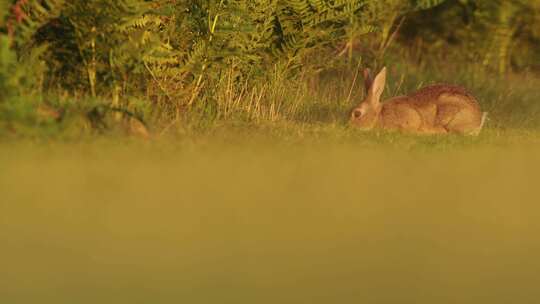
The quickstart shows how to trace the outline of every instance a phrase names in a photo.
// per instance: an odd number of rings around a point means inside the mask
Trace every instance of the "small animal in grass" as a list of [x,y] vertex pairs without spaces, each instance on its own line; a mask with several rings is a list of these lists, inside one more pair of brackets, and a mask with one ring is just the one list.
[[393,130],[418,134],[446,134],[451,133],[469,135],[478,135],[484,125],[487,114],[482,112],[476,99],[462,87],[444,84],[427,86],[406,96],[394,97],[383,102],[380,100],[385,86],[387,69],[383,68],[379,74],[372,80],[369,69],[364,70],[366,97],[351,113],[351,124],[362,130],[370,130],[376,128],[386,130]]

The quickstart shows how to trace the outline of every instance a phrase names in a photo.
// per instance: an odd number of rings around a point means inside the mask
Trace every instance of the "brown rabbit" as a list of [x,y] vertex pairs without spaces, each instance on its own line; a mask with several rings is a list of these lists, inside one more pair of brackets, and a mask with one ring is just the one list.
[[487,113],[482,113],[476,99],[462,87],[450,85],[434,85],[423,88],[407,96],[398,96],[381,103],[380,99],[386,83],[386,67],[380,72],[372,82],[367,68],[364,73],[367,96],[351,113],[351,123],[363,130],[370,130],[374,128],[379,128],[387,130],[395,130],[419,134],[437,134],[456,133],[470,135],[478,135],[485,121]]

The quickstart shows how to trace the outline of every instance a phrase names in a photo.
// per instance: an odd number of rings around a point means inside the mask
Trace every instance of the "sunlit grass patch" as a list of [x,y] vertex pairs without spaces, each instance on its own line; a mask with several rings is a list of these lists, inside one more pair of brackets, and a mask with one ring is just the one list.
[[359,133],[341,128],[323,127],[302,138],[291,131],[276,133],[222,131],[229,137],[212,133],[148,143],[122,137],[67,143],[18,142],[0,148],[0,228],[2,282],[0,289],[3,300],[12,303],[115,303],[119,301],[163,303],[180,302],[199,303],[297,303],[360,302],[377,303],[507,303],[508,298],[522,302],[537,294],[538,215],[540,144],[527,133],[503,133],[490,130],[478,137],[422,137],[383,133]]

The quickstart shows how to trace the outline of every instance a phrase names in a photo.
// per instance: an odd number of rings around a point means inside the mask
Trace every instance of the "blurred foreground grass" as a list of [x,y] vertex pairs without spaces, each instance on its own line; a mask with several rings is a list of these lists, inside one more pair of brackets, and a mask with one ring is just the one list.
[[539,297],[540,261],[540,199],[540,148],[538,133],[503,133],[491,129],[478,138],[446,137],[410,137],[379,134],[369,135],[323,130],[304,139],[296,128],[296,135],[276,134],[270,137],[209,135],[190,141],[146,143],[110,140],[65,144],[2,143],[0,151],[0,303],[492,303],[535,303]]

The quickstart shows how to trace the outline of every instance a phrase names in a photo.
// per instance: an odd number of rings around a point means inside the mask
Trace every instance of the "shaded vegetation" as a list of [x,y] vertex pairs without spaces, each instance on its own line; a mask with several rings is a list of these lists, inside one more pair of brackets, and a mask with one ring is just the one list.
[[37,0],[1,0],[0,5],[0,127],[3,134],[28,135],[33,128],[39,133],[46,129],[65,130],[67,124],[84,133],[121,128],[129,133],[148,124],[156,132],[215,121],[269,121],[286,120],[291,122],[340,121],[360,95],[358,68],[368,66],[375,68],[388,65],[394,78],[387,94],[402,93],[433,81],[452,82],[470,87],[500,126],[529,127],[535,124],[529,120],[538,111],[537,94],[533,92],[540,63],[540,5],[538,1],[394,0],[375,1],[365,0],[258,0],[254,1],[212,0],[182,1],[154,0],[89,1]]

